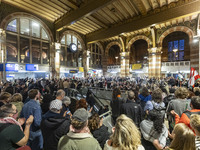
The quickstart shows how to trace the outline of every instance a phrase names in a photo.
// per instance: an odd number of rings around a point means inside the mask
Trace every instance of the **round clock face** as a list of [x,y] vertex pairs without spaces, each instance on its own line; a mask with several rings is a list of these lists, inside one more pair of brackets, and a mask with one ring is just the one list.
[[70,45],[70,48],[72,52],[76,52],[77,50],[77,45],[73,43]]

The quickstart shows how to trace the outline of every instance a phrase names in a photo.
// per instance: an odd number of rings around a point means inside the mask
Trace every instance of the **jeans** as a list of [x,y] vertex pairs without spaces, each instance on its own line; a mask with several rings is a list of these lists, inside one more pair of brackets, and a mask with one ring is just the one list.
[[28,144],[27,145],[31,147],[31,150],[42,150],[43,148],[43,139],[41,130],[39,130],[35,132],[31,131],[30,132],[29,141],[28,139]]

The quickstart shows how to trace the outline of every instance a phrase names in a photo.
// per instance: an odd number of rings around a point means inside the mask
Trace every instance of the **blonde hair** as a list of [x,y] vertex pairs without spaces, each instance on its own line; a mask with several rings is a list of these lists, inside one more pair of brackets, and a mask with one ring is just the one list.
[[170,146],[169,147],[175,150],[196,150],[195,143],[195,136],[192,130],[183,123],[181,123],[177,124],[174,128],[173,132],[175,135],[173,141],[172,141]]
[[19,93],[15,93],[11,98],[10,102],[22,102],[23,98],[21,94]]
[[133,122],[132,119],[128,118],[126,115],[122,114],[117,118],[115,126],[115,130],[112,136],[111,135],[111,140],[113,144],[121,150],[137,150],[139,145],[141,145],[141,136],[139,131],[136,126]]
[[194,129],[196,129],[199,133],[200,131],[200,115],[194,114],[192,115],[191,115],[190,119],[190,123]]
[[183,99],[187,98],[188,94],[189,94],[188,90],[184,87],[179,87],[175,92],[175,93],[176,98],[180,98]]

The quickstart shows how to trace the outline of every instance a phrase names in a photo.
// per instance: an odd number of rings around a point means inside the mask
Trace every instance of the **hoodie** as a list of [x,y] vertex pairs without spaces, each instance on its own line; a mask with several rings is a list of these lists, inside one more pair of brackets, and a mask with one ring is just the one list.
[[[66,135],[68,133],[70,124],[70,120],[67,118],[63,117],[59,115],[58,114],[57,116],[55,112],[55,116],[51,115],[47,118],[43,118],[42,122],[41,123],[41,128],[44,141],[44,149],[47,150],[57,150],[57,147],[59,139],[64,135]],[[52,114],[54,113],[52,112],[51,112]]]

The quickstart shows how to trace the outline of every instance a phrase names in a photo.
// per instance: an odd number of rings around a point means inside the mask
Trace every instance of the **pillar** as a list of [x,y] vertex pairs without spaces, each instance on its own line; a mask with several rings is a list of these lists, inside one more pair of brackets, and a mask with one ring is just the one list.
[[87,77],[87,75],[89,68],[89,51],[85,50],[84,49],[82,57],[83,61],[82,59],[84,71],[84,77]]
[[122,52],[120,53],[121,59],[121,77],[129,77],[130,73],[129,64],[129,52]]
[[149,78],[156,77],[156,78],[160,78],[161,76],[161,49],[163,48],[159,47],[160,48],[155,47],[153,48],[148,49],[149,55],[149,67],[148,74]]
[[199,48],[200,50],[199,45],[200,47],[199,41],[199,37],[195,37],[191,43],[190,44],[190,67],[193,67],[196,71],[197,69],[198,74],[200,70],[199,65],[200,67],[200,60],[199,62],[200,57],[200,53]]
[[[5,30],[4,30],[0,28],[0,63],[5,63],[6,61],[6,35]],[[6,75],[5,68],[4,66],[4,71],[0,72],[0,81],[6,81]]]

